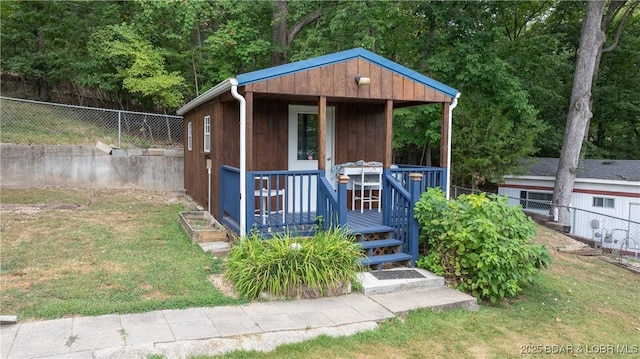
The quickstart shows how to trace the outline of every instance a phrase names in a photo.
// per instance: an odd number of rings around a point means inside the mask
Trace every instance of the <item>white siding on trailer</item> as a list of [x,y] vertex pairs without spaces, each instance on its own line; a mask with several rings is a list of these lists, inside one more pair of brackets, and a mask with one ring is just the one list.
[[543,178],[533,179],[528,179],[515,178],[511,179],[505,179],[505,184],[519,187],[521,188],[500,186],[498,189],[498,194],[510,197],[508,201],[511,205],[522,204],[521,200],[523,191],[527,192],[527,198],[529,199],[526,211],[534,212],[542,214],[549,214],[549,209],[541,202],[545,201],[535,199],[537,194],[553,194],[553,184],[552,180]]
[[[576,208],[570,215],[571,234],[594,240],[606,248],[619,249],[626,244],[627,236],[630,240],[627,249],[631,252],[639,252],[640,246],[640,225],[632,224],[626,220],[640,222],[640,198],[634,196],[640,193],[640,183],[636,182],[577,179],[574,187],[574,191],[570,206]],[[505,178],[505,184],[518,187],[499,187],[499,194],[520,199],[521,191],[542,192],[552,191],[554,177],[544,178],[538,177],[536,178]],[[615,207],[594,206],[594,198],[612,199]],[[631,194],[631,196],[611,195],[616,193]],[[511,199],[510,204],[518,204],[519,200]],[[582,193],[586,190],[590,193]]]
[[[640,194],[640,182],[627,182],[611,183],[615,181],[603,181],[583,179],[578,178],[576,181],[570,206],[590,211],[627,219],[629,218],[629,203],[634,202],[640,202],[640,198],[594,193],[581,193],[581,191],[596,191]],[[522,187],[523,188],[503,187],[499,187],[499,193],[511,197],[520,198],[520,191],[543,192],[552,191],[554,184],[554,177],[545,178],[539,177],[537,178],[505,178],[505,184]],[[606,198],[612,198],[615,202],[614,208],[600,207],[593,207],[593,197]],[[527,187],[542,187],[531,189]]]
[[550,188],[553,189],[554,185],[554,178],[552,177],[544,178],[546,177],[528,178],[520,178],[514,177],[516,178],[505,178],[505,185],[530,186]]
[[498,189],[498,193],[499,195],[509,197],[509,203],[512,204],[517,204],[520,202],[517,200],[513,200],[519,198],[521,189],[511,188],[499,187]]
[[636,198],[630,202],[630,220],[637,223],[628,223],[629,237],[630,237],[628,245],[629,249],[639,254],[640,256],[640,199]]

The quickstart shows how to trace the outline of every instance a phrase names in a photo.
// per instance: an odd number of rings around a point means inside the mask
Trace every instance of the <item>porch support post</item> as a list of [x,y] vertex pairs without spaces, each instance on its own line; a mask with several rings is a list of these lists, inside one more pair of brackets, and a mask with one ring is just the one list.
[[246,92],[244,97],[246,101],[246,167],[247,171],[254,171],[256,170],[254,162],[253,149],[253,128],[254,120],[253,113],[254,103],[253,92]]
[[448,166],[449,152],[448,154],[449,128],[449,103],[443,103],[442,106],[441,129],[440,152],[440,168],[447,168]]
[[318,170],[326,170],[326,158],[327,148],[326,150],[327,121],[326,96],[320,96],[318,103],[318,166]]
[[385,104],[384,115],[384,151],[383,168],[387,169],[391,167],[392,161],[392,137],[393,115],[393,100],[386,100]]
[[411,262],[411,266],[414,267],[419,254],[419,225],[417,220],[414,216],[414,208],[421,195],[421,186],[422,174],[418,173],[412,173],[409,175],[410,179],[409,187],[410,201],[410,205],[408,209],[408,238],[408,242],[409,253],[412,257]]
[[347,200],[348,202],[347,193],[347,184],[349,181],[349,176],[344,174],[339,176],[338,181],[337,197],[338,201],[338,225],[343,226],[347,224]]

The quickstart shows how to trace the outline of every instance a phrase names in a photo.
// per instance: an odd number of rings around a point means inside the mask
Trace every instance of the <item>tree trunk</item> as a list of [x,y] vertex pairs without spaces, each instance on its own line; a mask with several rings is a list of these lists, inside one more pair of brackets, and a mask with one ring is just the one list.
[[431,160],[432,152],[431,147],[429,142],[426,142],[423,150],[423,154],[422,159],[420,163],[420,165],[429,166],[429,168],[432,164],[432,158]]
[[[36,83],[38,96],[40,101],[46,102],[50,101],[50,97],[49,84],[46,77],[44,69],[42,69],[42,75],[36,79]],[[44,43],[42,32],[40,28],[34,28],[35,46],[35,50],[36,56],[40,58],[45,57],[42,55],[44,46],[43,41]],[[33,11],[37,14],[42,9],[38,3],[34,3]],[[36,68],[40,66],[37,64]]]
[[[596,87],[599,71],[599,67],[603,53],[612,51],[616,48],[621,36],[622,27],[634,12],[638,5],[637,1],[628,7],[619,20],[614,37],[610,45],[608,45],[605,49],[606,35],[603,40],[603,44],[599,47],[595,62],[592,83],[592,89]],[[624,7],[627,3],[627,0],[613,0],[610,4],[602,18],[601,29],[604,35],[618,14]],[[589,141],[590,119],[587,123],[583,142],[585,143]],[[591,99],[589,104],[591,113],[593,113],[593,99]]]
[[604,41],[604,34],[601,27],[602,18],[605,6],[605,1],[587,1],[585,14],[582,26],[579,48],[577,52],[575,71],[571,98],[555,184],[553,196],[553,204],[558,206],[559,222],[568,226],[570,217],[567,207],[571,201],[575,179],[578,169],[581,149],[587,126],[592,115],[590,108],[591,90],[594,70],[599,51]]
[[321,8],[307,15],[296,23],[289,29],[287,22],[287,8],[288,0],[276,0],[276,9],[273,14],[272,21],[272,38],[271,65],[275,66],[283,64],[288,61],[287,50],[299,32],[303,30],[307,26],[317,20],[325,14],[328,8]]
[[36,82],[37,82],[38,96],[40,101],[47,102],[51,101],[51,96],[49,88],[49,84],[46,78],[47,77],[41,76],[43,77],[38,78]]
[[408,144],[407,147],[407,164],[412,165],[418,165],[418,149],[416,145],[414,144]]
[[287,0],[276,0],[276,9],[273,14],[272,21],[273,26],[272,35],[271,67],[283,64],[286,62],[285,50],[287,46]]

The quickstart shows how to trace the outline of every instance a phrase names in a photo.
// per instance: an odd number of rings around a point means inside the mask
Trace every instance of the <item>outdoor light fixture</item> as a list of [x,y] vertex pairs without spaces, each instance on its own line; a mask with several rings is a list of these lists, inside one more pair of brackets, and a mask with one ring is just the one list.
[[364,77],[359,75],[355,77],[355,81],[357,85],[369,85],[371,80],[369,77]]

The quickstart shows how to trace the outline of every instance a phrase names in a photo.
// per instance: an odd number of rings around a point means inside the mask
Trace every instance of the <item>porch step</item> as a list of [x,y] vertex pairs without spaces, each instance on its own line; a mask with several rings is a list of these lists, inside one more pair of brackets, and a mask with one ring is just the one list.
[[411,255],[404,253],[391,253],[393,254],[378,255],[366,257],[361,260],[362,265],[367,266],[377,265],[381,265],[385,263],[402,262],[407,262],[412,259]]
[[395,239],[381,239],[383,240],[378,240],[362,241],[356,242],[365,250],[377,248],[390,247],[399,246],[403,244],[403,242],[399,240]]
[[368,234],[373,233],[391,233],[395,230],[391,227],[382,225],[375,225],[377,226],[372,226],[353,228],[350,229],[351,233],[357,236],[360,235]]

